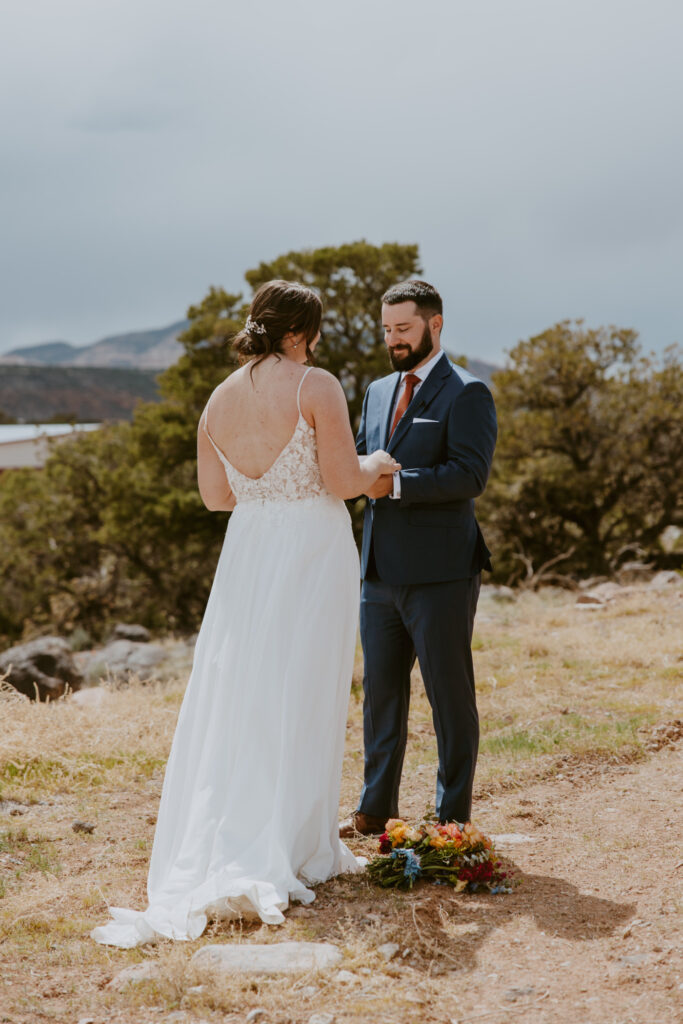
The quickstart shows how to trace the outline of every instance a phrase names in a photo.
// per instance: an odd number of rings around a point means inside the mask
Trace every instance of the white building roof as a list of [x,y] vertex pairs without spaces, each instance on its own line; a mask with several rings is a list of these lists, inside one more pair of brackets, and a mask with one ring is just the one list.
[[96,423],[86,424],[0,424],[0,470],[31,467],[38,468],[42,466],[49,454],[49,440],[54,439],[67,439],[81,433],[97,430],[102,424]]
[[25,441],[34,441],[41,437],[57,437],[70,434],[75,431],[91,431],[100,427],[100,423],[83,423],[73,424],[51,423],[47,424],[0,424],[0,445]]

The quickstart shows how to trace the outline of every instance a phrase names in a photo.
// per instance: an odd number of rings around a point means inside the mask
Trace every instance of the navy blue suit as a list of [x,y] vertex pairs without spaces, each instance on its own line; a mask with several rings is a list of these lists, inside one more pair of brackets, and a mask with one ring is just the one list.
[[359,455],[384,447],[401,463],[401,497],[366,502],[362,552],[361,636],[365,660],[364,693],[365,780],[358,811],[377,817],[397,816],[399,785],[406,743],[411,669],[417,656],[432,711],[439,756],[435,807],[441,821],[469,820],[479,735],[471,652],[471,640],[482,569],[490,569],[489,553],[474,515],[474,499],[483,492],[489,474],[497,433],[495,406],[487,385],[450,362],[444,353],[418,390],[389,440],[390,421],[401,376],[398,372],[373,382],[366,392],[357,440]]

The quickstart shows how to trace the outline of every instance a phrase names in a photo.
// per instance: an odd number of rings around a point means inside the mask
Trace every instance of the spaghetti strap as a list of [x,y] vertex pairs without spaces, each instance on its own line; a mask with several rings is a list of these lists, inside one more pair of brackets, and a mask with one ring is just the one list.
[[219,458],[223,462],[228,462],[227,458],[215,442],[208,428],[208,413],[211,401],[216,390],[214,390],[208,400],[201,418],[200,422],[206,435]]
[[308,374],[314,367],[308,367],[305,371],[300,381],[297,392],[297,407],[300,417],[302,414],[300,404],[300,395],[302,386],[305,379]]

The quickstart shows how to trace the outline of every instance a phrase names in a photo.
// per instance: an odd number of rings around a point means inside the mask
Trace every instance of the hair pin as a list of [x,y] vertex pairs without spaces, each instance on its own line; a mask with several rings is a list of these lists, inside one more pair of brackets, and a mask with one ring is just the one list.
[[267,330],[264,324],[255,321],[248,315],[245,326],[245,330],[250,333],[254,333],[262,335],[266,334]]

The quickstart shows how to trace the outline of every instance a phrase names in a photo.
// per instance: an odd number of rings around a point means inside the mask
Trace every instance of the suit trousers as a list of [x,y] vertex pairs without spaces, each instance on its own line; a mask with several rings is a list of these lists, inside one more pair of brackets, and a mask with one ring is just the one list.
[[397,817],[401,774],[406,746],[411,670],[417,657],[432,713],[439,758],[435,806],[439,820],[464,822],[470,819],[473,782],[478,751],[479,727],[471,649],[472,632],[481,580],[480,573],[470,578],[426,584],[394,585],[382,582],[373,571],[362,583],[360,625],[365,664],[364,683],[364,720],[365,766],[364,781],[358,811],[377,817]]

